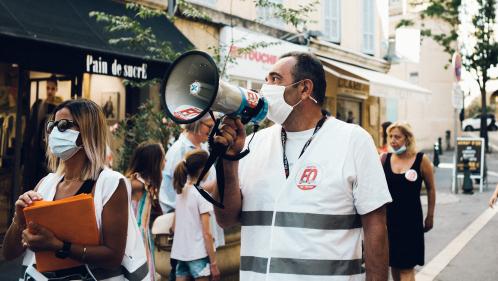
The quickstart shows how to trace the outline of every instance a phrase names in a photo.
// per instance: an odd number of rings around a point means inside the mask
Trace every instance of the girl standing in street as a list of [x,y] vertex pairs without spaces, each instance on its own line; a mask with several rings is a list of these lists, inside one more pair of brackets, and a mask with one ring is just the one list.
[[158,196],[158,192],[162,179],[162,171],[165,165],[165,153],[161,143],[144,142],[137,146],[132,157],[125,175],[130,180],[132,189],[132,205],[135,216],[144,240],[151,279],[155,281],[154,250],[154,245],[150,231],[152,223],[156,217],[162,213],[159,205]]
[[[383,154],[381,158],[388,185],[393,201],[387,205],[387,223],[389,243],[389,253],[392,276],[395,281],[415,281],[414,266],[424,264],[424,233],[432,229],[435,204],[435,188],[432,165],[428,157],[420,152],[416,152],[414,136],[410,126],[405,123],[397,122],[386,128],[392,153]],[[428,201],[428,208],[427,215],[424,222],[420,196],[423,180],[427,189]]]
[[211,233],[210,222],[210,213],[213,209],[212,204],[206,201],[200,194],[193,185],[197,180],[208,158],[208,153],[200,149],[195,149],[186,154],[184,160],[177,165],[174,172],[173,185],[177,194],[176,197],[176,202],[173,245],[171,252],[171,257],[179,261],[176,267],[176,281],[187,281],[190,275],[196,280],[208,281],[211,275],[212,280],[219,280],[220,274],[217,265],[213,237]]

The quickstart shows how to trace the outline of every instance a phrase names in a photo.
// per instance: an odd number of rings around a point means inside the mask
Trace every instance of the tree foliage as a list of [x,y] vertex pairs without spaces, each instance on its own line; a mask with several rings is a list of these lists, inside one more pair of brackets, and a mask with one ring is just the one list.
[[273,0],[253,0],[256,7],[266,8],[270,8],[274,17],[282,19],[284,23],[289,24],[296,29],[297,32],[304,32],[308,24],[315,21],[309,15],[316,10],[316,6],[321,2],[319,0],[315,0],[309,3],[303,4],[298,4],[298,8],[288,8],[282,3],[278,3]]
[[[450,55],[450,61],[453,53],[458,50],[462,55],[462,63],[466,70],[473,74],[475,79],[479,85],[481,94],[481,112],[482,112],[480,136],[486,139],[486,148],[488,148],[488,139],[486,113],[487,113],[486,88],[486,84],[489,79],[489,70],[498,64],[498,46],[495,33],[496,23],[496,0],[470,0],[462,2],[461,0],[429,0],[423,2],[427,5],[426,9],[420,14],[423,21],[428,18],[440,20],[449,25],[451,31],[447,32],[437,32],[432,29],[427,28],[423,29],[421,34],[432,39],[444,48],[444,51]],[[461,21],[466,18],[470,18],[470,21]]]
[[139,4],[129,2],[126,5],[126,9],[133,12],[133,16],[121,15],[114,15],[103,12],[95,11],[90,12],[89,16],[95,18],[96,21],[105,24],[105,30],[115,36],[108,41],[109,44],[119,46],[124,49],[127,49],[143,53],[145,58],[171,61],[180,55],[174,50],[170,42],[159,40],[153,31],[151,27],[143,24],[145,20],[157,17],[168,17],[164,11],[147,7]]
[[[448,62],[445,66],[446,69],[450,65],[453,53],[457,50],[458,30],[460,22],[459,19],[459,9],[461,5],[461,0],[417,0],[415,1],[411,1],[411,5],[425,7],[420,13],[420,17],[422,21],[421,28],[421,37],[430,38],[440,45],[448,55]],[[431,28],[426,26],[426,21],[437,19],[443,23],[443,29],[438,28]],[[404,26],[413,26],[415,21],[409,20],[401,20],[396,27],[398,28]]]

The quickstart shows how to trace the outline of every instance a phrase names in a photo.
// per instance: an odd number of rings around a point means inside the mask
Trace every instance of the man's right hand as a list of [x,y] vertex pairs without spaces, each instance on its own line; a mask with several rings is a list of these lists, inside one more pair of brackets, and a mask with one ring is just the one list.
[[246,135],[244,126],[239,118],[225,117],[220,127],[220,131],[219,135],[216,135],[213,142],[222,144],[228,147],[227,154],[232,156],[236,155],[241,152],[244,147]]

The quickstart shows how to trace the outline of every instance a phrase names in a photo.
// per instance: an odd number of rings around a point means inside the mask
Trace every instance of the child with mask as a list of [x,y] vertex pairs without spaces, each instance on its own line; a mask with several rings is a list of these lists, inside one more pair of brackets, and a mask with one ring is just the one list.
[[[393,201],[387,205],[387,224],[389,244],[389,253],[392,276],[395,281],[404,280],[414,280],[414,265],[424,265],[424,233],[432,229],[435,204],[435,187],[431,160],[420,152],[416,152],[414,135],[410,126],[405,123],[397,122],[390,125],[387,130],[390,147],[390,153],[382,154],[381,159],[389,188]],[[421,185],[423,180],[427,189],[428,199],[428,211],[424,222],[420,198]]]
[[[136,221],[131,209],[130,197],[131,189],[124,176],[117,172],[110,170],[106,165],[106,148],[108,141],[108,128],[101,108],[92,101],[83,99],[65,101],[54,109],[54,115],[47,124],[46,131],[48,142],[47,154],[52,172],[43,178],[34,189],[22,194],[15,204],[15,213],[3,243],[3,256],[9,260],[24,255],[23,266],[27,268],[26,273],[19,277],[20,280],[41,280],[39,275],[64,281],[70,275],[73,279],[84,280],[102,279],[126,280],[124,272],[137,276],[137,280],[149,280],[146,256],[143,241]],[[101,241],[99,245],[93,246],[63,241],[57,238],[57,234],[40,225],[25,220],[23,209],[31,205],[35,201],[42,200],[53,201],[73,196],[82,193],[92,194],[95,207],[95,212]],[[35,255],[36,251],[52,251],[57,258],[64,259],[71,258],[86,265],[52,272],[37,272]],[[70,228],[72,222],[60,222]],[[88,271],[91,265],[92,272]]]

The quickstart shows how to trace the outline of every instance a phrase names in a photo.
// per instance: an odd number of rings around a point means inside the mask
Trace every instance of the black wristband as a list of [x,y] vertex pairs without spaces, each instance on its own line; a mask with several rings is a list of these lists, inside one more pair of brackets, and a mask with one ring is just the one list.
[[57,250],[55,253],[55,255],[57,258],[64,259],[68,257],[70,255],[71,243],[66,241],[63,241],[63,245],[62,249]]

